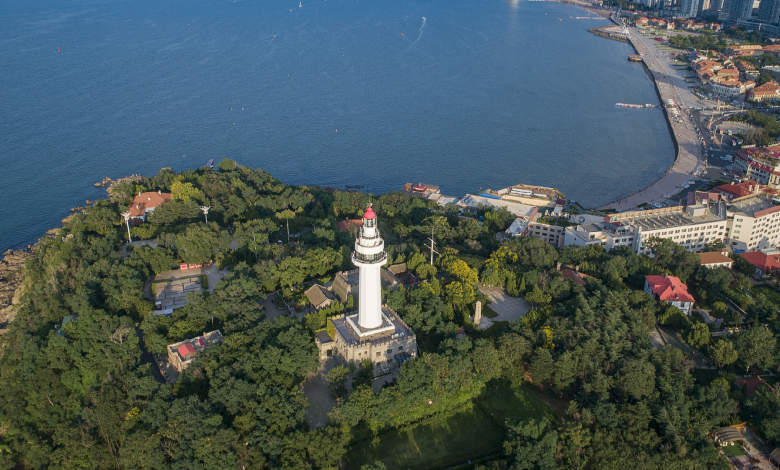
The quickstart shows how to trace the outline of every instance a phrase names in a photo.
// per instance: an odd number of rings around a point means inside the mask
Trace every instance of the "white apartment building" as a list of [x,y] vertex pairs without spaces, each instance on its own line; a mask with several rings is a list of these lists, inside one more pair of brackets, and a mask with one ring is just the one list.
[[603,246],[607,251],[620,246],[630,246],[636,254],[649,254],[648,241],[652,238],[669,239],[693,252],[699,252],[708,243],[715,240],[725,240],[727,233],[727,225],[726,208],[724,203],[715,203],[710,206],[700,204],[686,207],[674,207],[643,211],[626,212],[607,217],[604,223],[580,225],[576,227],[567,227],[565,233],[564,246],[573,245],[585,246],[597,244]]
[[732,201],[728,206],[728,237],[727,242],[733,249],[741,251],[764,251],[777,247],[780,240],[780,207],[777,200],[773,200],[762,194]]

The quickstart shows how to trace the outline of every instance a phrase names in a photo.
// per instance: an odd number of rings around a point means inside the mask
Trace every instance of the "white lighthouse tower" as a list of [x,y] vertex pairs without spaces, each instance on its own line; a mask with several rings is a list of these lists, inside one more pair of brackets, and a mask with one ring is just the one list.
[[381,327],[383,323],[381,292],[381,268],[387,260],[387,255],[384,249],[384,242],[379,233],[377,226],[377,215],[372,209],[371,202],[362,218],[363,225],[356,241],[352,261],[359,269],[359,296],[358,325],[365,330],[371,330]]

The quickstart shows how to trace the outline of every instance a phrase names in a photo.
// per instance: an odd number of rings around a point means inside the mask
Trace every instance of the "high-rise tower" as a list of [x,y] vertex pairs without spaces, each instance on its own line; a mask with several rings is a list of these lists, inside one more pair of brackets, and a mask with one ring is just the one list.
[[355,243],[355,250],[351,261],[359,268],[359,316],[358,323],[361,328],[368,330],[380,327],[383,323],[381,303],[381,268],[387,260],[387,255],[384,249],[384,242],[378,231],[376,215],[370,202],[362,219],[363,223]]

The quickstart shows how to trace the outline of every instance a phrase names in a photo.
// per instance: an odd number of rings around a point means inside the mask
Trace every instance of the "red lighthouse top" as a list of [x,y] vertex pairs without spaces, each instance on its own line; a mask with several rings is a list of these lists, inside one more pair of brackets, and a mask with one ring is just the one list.
[[372,209],[372,205],[369,201],[368,207],[366,211],[363,216],[364,221],[365,220],[372,220],[376,218],[376,214]]

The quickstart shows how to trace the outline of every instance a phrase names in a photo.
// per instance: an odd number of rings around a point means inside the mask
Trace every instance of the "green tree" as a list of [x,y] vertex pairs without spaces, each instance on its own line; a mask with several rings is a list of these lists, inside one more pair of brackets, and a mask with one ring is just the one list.
[[709,351],[711,360],[717,364],[721,368],[726,365],[729,365],[737,361],[739,355],[732,342],[725,339],[721,339],[714,342],[710,347]]
[[632,359],[625,362],[618,375],[617,386],[624,396],[631,399],[638,400],[651,394],[655,389],[655,369],[652,364],[641,360]]
[[350,373],[347,367],[343,365],[339,365],[334,367],[328,372],[327,376],[329,384],[333,388],[335,396],[340,397],[346,394],[346,384]]
[[238,165],[235,160],[234,160],[226,158],[219,162],[217,166],[220,171],[222,172],[226,172],[234,170],[238,168]]
[[736,345],[736,349],[747,373],[752,365],[756,365],[762,368],[772,367],[776,359],[776,354],[775,349],[777,341],[772,332],[760,325],[754,325],[743,331],[737,336]]
[[726,314],[728,313],[729,309],[726,303],[718,301],[714,303],[710,312],[711,315],[716,318],[721,319],[725,318]]
[[556,470],[555,454],[558,438],[557,432],[551,429],[550,423],[545,417],[538,421],[533,419],[515,422],[507,421],[508,433],[508,440],[503,444],[506,455],[513,459],[512,470],[530,469],[541,470]]
[[218,228],[215,224],[207,225],[204,223],[199,223],[188,226],[186,230],[176,236],[176,244],[179,253],[184,261],[188,263],[200,264],[208,262],[215,258],[220,251],[228,249],[232,243],[232,239],[227,232]]
[[531,362],[531,375],[535,383],[543,383],[549,381],[555,370],[552,356],[549,350],[544,348],[537,348]]
[[194,201],[198,201],[203,199],[203,193],[198,189],[194,187],[192,183],[188,182],[184,183],[180,181],[175,181],[171,186],[172,199],[174,200],[186,202],[191,200]]
[[688,333],[685,339],[690,345],[698,349],[703,349],[711,343],[712,336],[708,327],[705,323],[694,323]]

